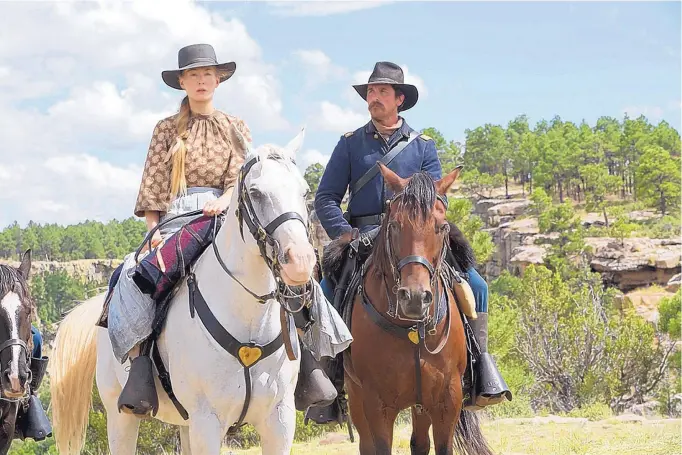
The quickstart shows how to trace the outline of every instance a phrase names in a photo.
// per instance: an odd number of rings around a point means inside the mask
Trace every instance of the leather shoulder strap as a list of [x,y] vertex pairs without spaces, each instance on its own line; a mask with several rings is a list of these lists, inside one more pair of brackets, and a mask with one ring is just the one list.
[[[387,154],[383,156],[380,162],[385,165],[388,166],[391,161],[413,141],[421,134],[412,130],[407,141],[401,141],[394,146]],[[375,163],[366,173],[357,180],[352,190],[352,196],[356,195],[379,171],[378,164]]]

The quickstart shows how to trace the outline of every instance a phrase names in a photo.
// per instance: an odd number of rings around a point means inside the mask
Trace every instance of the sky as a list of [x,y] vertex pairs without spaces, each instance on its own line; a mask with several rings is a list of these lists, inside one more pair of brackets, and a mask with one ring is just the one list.
[[308,1],[193,2],[189,1],[123,1],[0,2],[0,229],[16,220],[24,227],[27,222],[73,224],[88,220],[108,221],[132,216],[149,140],[156,121],[176,112],[183,94],[162,84],[161,70],[177,68],[177,50],[190,43],[212,43],[220,61],[236,61],[237,73],[215,92],[215,107],[246,120],[256,146],[266,143],[285,144],[305,126],[306,138],[297,160],[302,171],[313,162],[325,163],[342,134],[357,129],[369,120],[366,105],[351,87],[355,83],[365,83],[376,61],[393,61],[404,69],[407,82],[417,85],[420,95],[418,104],[402,116],[415,130],[434,126],[448,139],[464,141],[465,130],[489,123],[505,125],[517,115],[526,114],[532,124],[558,115],[565,120],[594,124],[600,116],[645,116],[654,124],[664,120],[680,131],[681,93],[680,2],[504,2]]

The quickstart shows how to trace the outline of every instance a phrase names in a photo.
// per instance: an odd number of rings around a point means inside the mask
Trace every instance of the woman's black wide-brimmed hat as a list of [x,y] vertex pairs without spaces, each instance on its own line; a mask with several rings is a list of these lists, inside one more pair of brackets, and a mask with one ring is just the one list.
[[354,88],[363,99],[366,100],[368,87],[369,85],[378,84],[390,84],[401,89],[406,98],[398,109],[400,111],[404,111],[413,107],[418,102],[418,89],[413,85],[404,83],[404,76],[402,68],[394,63],[390,62],[377,62],[367,84],[353,85]]
[[212,46],[208,44],[194,44],[181,48],[178,52],[178,69],[162,71],[162,80],[169,86],[178,90],[183,90],[179,83],[178,77],[184,70],[201,67],[213,66],[225,73],[220,78],[221,83],[230,78],[236,70],[236,62],[218,63],[215,52]]

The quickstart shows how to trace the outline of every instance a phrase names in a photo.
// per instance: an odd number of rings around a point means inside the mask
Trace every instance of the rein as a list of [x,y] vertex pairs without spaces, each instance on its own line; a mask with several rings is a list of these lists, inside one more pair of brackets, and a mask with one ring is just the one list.
[[[279,243],[273,236],[276,229],[286,222],[292,220],[297,220],[301,222],[309,236],[310,232],[308,225],[298,212],[286,212],[281,214],[264,227],[257,216],[249,193],[244,183],[246,176],[252,167],[259,161],[260,157],[256,156],[244,165],[240,171],[238,188],[239,194],[236,215],[239,221],[240,233],[244,241],[243,225],[246,224],[252,236],[257,242],[262,257],[268,266],[276,282],[276,289],[268,294],[259,296],[248,289],[233,276],[222,260],[214,242],[214,251],[218,260],[225,272],[238,282],[241,286],[261,303],[265,303],[270,298],[276,299],[288,313],[298,313],[311,302],[313,287],[312,280],[305,284],[301,293],[297,294],[292,291],[290,286],[286,285],[281,275],[281,265],[279,261],[281,250]],[[299,308],[294,310],[283,301],[293,299],[301,299],[301,304]],[[273,253],[271,258],[267,253],[268,245]]]

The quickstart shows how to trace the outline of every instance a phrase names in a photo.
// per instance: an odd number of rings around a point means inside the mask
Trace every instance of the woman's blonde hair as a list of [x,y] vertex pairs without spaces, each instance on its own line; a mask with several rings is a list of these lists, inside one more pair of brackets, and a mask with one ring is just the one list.
[[[187,149],[185,142],[189,135],[188,126],[191,111],[188,96],[185,96],[180,104],[180,108],[175,120],[177,136],[175,145],[173,147],[172,154],[173,158],[172,165],[170,194],[172,198],[179,195],[185,195],[187,191],[187,186],[185,172],[185,168]],[[226,71],[215,68],[217,77],[221,79],[228,73]]]
[[177,138],[172,153],[173,159],[172,164],[170,196],[174,197],[180,194],[185,196],[187,189],[185,170],[185,166],[187,149],[185,142],[189,134],[187,127],[189,122],[190,112],[189,97],[185,96],[182,101],[180,107],[179,112],[175,119],[176,124]]

